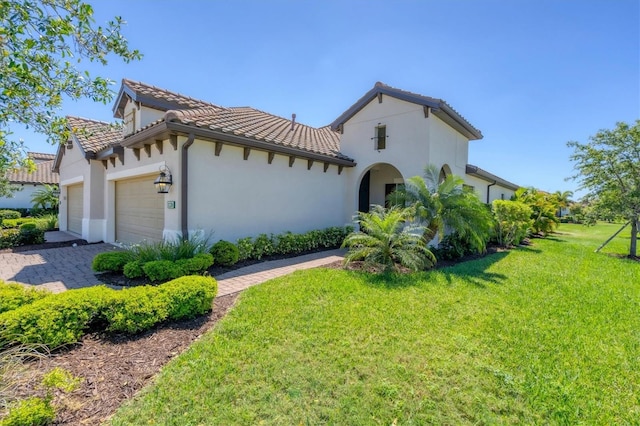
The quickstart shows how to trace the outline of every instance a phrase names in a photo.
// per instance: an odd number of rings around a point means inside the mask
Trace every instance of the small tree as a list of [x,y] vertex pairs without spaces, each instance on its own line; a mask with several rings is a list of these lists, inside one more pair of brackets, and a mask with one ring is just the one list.
[[374,205],[369,213],[359,212],[356,220],[362,231],[350,233],[344,240],[343,247],[348,247],[349,251],[345,257],[345,264],[358,260],[363,260],[366,264],[382,266],[385,272],[399,269],[399,264],[415,271],[424,269],[433,266],[436,262],[435,256],[429,249],[421,235],[421,228],[406,227],[406,223],[413,215],[412,209],[395,206],[388,209],[378,205]]
[[635,125],[619,122],[613,130],[602,129],[589,138],[589,142],[584,144],[571,140],[567,145],[575,150],[570,159],[575,162],[576,174],[570,177],[581,182],[581,189],[587,189],[589,198],[602,201],[594,203],[594,208],[605,208],[615,212],[626,219],[631,225],[631,237],[629,251],[629,257],[637,257],[637,240],[640,218],[640,120],[636,120]]
[[116,17],[103,27],[95,25],[92,6],[81,0],[0,0],[0,195],[5,195],[11,191],[6,175],[7,171],[25,166],[34,169],[33,162],[26,158],[23,142],[11,140],[11,125],[21,124],[47,136],[48,141],[53,144],[65,141],[68,136],[65,119],[58,114],[64,100],[75,100],[86,98],[105,103],[112,99],[113,93],[109,88],[111,81],[101,77],[92,76],[79,65],[83,60],[107,65],[110,56],[120,57],[126,62],[142,58],[140,52],[129,49],[127,41],[121,34],[122,18]]
[[519,201],[529,206],[532,211],[531,218],[533,222],[531,226],[531,231],[535,234],[541,234],[545,236],[554,231],[557,226],[559,221],[555,214],[559,206],[556,200],[556,196],[543,192],[531,187],[532,188],[519,188],[515,193],[511,200]]

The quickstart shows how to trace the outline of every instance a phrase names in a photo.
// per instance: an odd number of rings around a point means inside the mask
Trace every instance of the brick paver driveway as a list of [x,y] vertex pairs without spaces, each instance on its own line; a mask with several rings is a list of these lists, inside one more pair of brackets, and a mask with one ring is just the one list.
[[114,245],[99,243],[79,246],[47,249],[14,253],[0,253],[0,280],[30,284],[40,288],[45,288],[55,292],[95,285],[99,283],[91,268],[92,259],[98,253],[115,249]]

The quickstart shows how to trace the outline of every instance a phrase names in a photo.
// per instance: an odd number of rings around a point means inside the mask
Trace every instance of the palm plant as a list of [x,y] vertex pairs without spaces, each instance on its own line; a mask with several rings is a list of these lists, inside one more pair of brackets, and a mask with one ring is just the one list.
[[32,194],[31,200],[35,207],[45,209],[49,208],[56,209],[59,204],[59,196],[58,187],[55,185],[51,185],[45,184],[43,188],[36,191]]
[[412,205],[414,214],[413,219],[424,226],[423,238],[427,244],[437,236],[439,241],[446,232],[455,233],[460,237],[468,242],[471,248],[479,252],[484,251],[494,224],[490,210],[480,201],[475,193],[463,187],[464,181],[461,177],[454,175],[448,175],[441,180],[439,171],[433,164],[425,167],[423,177],[417,176],[408,179],[404,186],[389,196],[389,200],[392,204],[401,205]]
[[562,209],[568,207],[572,203],[570,198],[574,195],[572,191],[564,191],[562,192],[558,190],[553,195],[558,208],[558,216],[562,218]]
[[421,235],[422,229],[414,227],[407,227],[406,224],[413,215],[412,209],[396,206],[386,209],[382,206],[374,205],[369,213],[359,212],[356,221],[360,226],[360,231],[349,234],[343,242],[343,247],[349,247],[349,251],[345,257],[345,264],[358,260],[363,260],[365,264],[382,266],[385,272],[394,270],[398,271],[400,265],[415,271],[432,267],[436,262],[434,255],[429,249]]
[[532,187],[528,188],[519,188],[511,199],[522,202],[529,206],[532,210],[532,214],[531,219],[533,220],[532,231],[535,234],[539,234],[546,235],[554,231],[560,221],[556,216],[557,205],[555,202],[555,197],[550,194],[538,190],[535,188]]

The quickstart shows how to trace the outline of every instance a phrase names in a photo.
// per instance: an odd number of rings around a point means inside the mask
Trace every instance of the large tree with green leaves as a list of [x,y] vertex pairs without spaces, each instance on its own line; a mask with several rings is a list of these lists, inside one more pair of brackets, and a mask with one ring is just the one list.
[[105,103],[110,101],[113,96],[108,79],[92,75],[82,67],[83,62],[97,62],[106,66],[110,57],[119,57],[126,62],[142,58],[140,52],[129,48],[127,41],[121,34],[123,19],[118,16],[104,26],[95,25],[92,6],[80,0],[0,0],[0,195],[6,195],[10,190],[5,175],[8,170],[18,167],[33,167],[25,154],[26,149],[23,142],[12,139],[12,126],[23,125],[47,136],[47,140],[53,144],[62,142],[68,137],[65,118],[59,113],[64,101],[86,98]]
[[606,200],[605,204],[595,203],[596,208],[600,205],[619,214],[631,223],[631,236],[629,256],[637,257],[637,239],[640,217],[640,119],[633,125],[622,122],[617,123],[615,128],[610,130],[606,129],[601,130],[589,138],[588,143],[581,143],[574,141],[568,142],[568,146],[575,150],[569,159],[575,162],[575,168],[577,172],[572,178],[578,180],[581,184],[581,189],[589,190],[587,197],[598,200]]

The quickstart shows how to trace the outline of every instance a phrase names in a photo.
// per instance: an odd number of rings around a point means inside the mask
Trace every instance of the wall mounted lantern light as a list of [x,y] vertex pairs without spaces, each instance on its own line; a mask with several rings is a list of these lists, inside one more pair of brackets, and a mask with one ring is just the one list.
[[172,177],[171,172],[168,167],[164,166],[160,166],[160,173],[158,177],[154,182],[155,188],[156,186],[157,193],[168,193],[172,184]]

